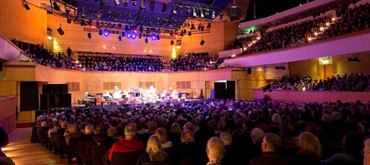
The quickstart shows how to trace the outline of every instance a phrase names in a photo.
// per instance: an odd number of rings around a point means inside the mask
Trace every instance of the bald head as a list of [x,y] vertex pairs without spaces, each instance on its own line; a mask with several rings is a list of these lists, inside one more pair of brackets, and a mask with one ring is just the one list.
[[222,140],[218,137],[213,137],[209,139],[207,145],[207,149],[206,147],[207,154],[209,161],[220,161],[223,157],[225,150],[225,146]]

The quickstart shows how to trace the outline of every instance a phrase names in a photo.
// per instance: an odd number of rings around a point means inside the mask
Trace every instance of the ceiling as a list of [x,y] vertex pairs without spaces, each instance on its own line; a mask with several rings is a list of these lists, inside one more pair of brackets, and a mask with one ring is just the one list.
[[227,6],[233,0],[155,0],[83,0],[78,0],[73,2],[76,3],[78,9],[77,16],[78,20],[93,23],[97,21],[101,23],[108,22],[121,23],[130,26],[138,27],[140,26],[164,29],[177,29],[182,26],[185,20],[189,18],[198,18],[207,20],[211,20],[218,16]]

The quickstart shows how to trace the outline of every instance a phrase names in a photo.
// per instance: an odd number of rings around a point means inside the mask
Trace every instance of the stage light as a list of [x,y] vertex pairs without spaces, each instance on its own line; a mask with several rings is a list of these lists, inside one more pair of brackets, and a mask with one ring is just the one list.
[[137,0],[132,0],[132,5],[135,6],[136,6],[137,2]]
[[120,0],[115,0],[115,5],[118,6],[120,5]]
[[61,11],[60,7],[58,6],[57,1],[56,3],[54,0],[53,5],[54,10],[59,11]]
[[148,43],[148,39],[147,36],[144,40],[144,43]]
[[173,6],[172,10],[172,14],[177,14],[177,6]]
[[162,7],[161,11],[164,12],[167,10],[167,4],[163,3],[162,6]]
[[122,38],[119,34],[118,39],[118,41],[122,41]]
[[151,38],[153,39],[151,40],[156,40],[157,36],[156,38],[156,35],[153,34]]
[[200,44],[202,47],[205,43],[206,42],[202,39],[200,42]]
[[52,40],[52,36],[51,35],[47,35],[47,39],[50,40]]
[[215,10],[213,10],[212,15],[212,19],[214,19],[216,17],[215,12]]
[[141,0],[140,9],[145,9],[145,5],[144,0]]
[[123,4],[125,8],[126,7],[128,6],[128,0],[123,0]]
[[103,35],[105,36],[109,36],[110,35],[110,31],[108,30],[103,30]]
[[200,9],[200,17],[204,18],[204,13],[203,9]]
[[87,34],[89,40],[90,38],[91,40],[92,36],[91,32],[88,32]]
[[26,10],[30,10],[30,8],[28,4],[27,2],[26,4],[25,0],[23,5]]
[[131,34],[127,34],[127,37],[130,38],[131,38]]
[[64,32],[62,28],[61,27],[61,23],[60,26],[57,30],[57,31],[61,36],[64,35]]
[[134,40],[136,38],[136,34],[132,34],[133,35],[131,36]]
[[155,10],[155,0],[150,0],[150,10],[153,11]]
[[196,10],[193,6],[193,16],[196,17],[197,15]]

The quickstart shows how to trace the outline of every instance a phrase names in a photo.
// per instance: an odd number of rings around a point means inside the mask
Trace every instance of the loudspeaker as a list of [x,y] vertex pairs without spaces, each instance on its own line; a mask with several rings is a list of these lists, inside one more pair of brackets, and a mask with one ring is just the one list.
[[250,74],[252,74],[252,68],[247,67],[249,68],[247,68],[247,73]]
[[228,16],[230,17],[231,21],[237,20],[241,18],[241,9],[236,6],[233,6],[227,10]]

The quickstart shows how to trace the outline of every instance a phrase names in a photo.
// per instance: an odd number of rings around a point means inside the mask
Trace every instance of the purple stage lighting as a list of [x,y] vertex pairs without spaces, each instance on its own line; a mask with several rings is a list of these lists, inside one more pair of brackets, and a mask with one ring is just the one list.
[[157,39],[156,35],[154,35],[150,38],[152,38],[152,40],[156,40]]
[[136,34],[132,34],[132,38],[135,39],[136,38]]
[[103,30],[103,35],[105,36],[109,36],[110,32],[107,30]]
[[131,38],[131,34],[127,34],[127,37],[130,38]]

